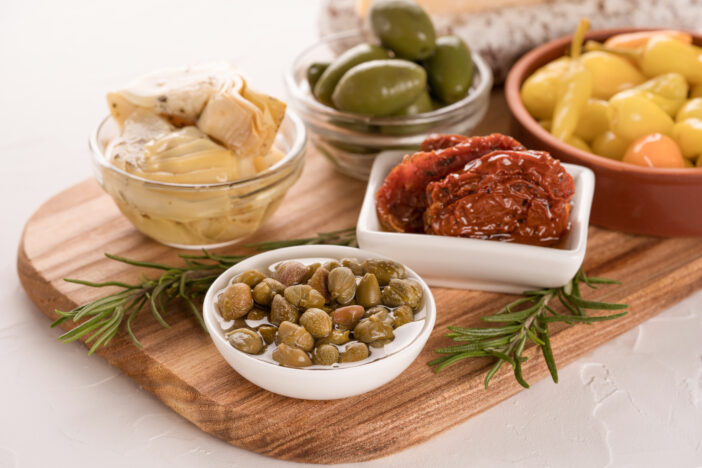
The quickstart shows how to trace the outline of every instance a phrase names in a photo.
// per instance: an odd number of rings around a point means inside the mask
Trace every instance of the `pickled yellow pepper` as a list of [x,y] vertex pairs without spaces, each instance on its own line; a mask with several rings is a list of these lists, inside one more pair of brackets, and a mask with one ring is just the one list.
[[589,21],[582,18],[571,42],[570,60],[568,66],[559,84],[558,98],[553,113],[551,134],[555,137],[563,141],[569,140],[573,135],[580,116],[591,95],[592,81],[590,73],[581,63],[580,58],[584,36],[589,26]]

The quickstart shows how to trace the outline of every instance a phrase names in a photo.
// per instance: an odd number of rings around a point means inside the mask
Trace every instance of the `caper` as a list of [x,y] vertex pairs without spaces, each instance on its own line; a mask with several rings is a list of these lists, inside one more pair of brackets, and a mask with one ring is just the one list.
[[300,349],[283,344],[281,344],[272,352],[272,357],[274,360],[282,365],[290,367],[304,367],[312,365],[312,362],[307,353]]
[[286,300],[293,305],[304,309],[311,308],[318,308],[324,305],[325,300],[321,293],[320,293],[308,285],[295,285],[289,286],[284,290],[284,295]]
[[415,281],[407,279],[392,279],[388,285],[382,290],[382,301],[384,305],[392,307],[398,307],[403,305],[407,305],[414,309],[418,307],[421,302],[423,294],[421,285]]
[[306,76],[310,89],[313,90],[317,82],[325,70],[328,68],[329,64],[328,62],[314,62],[307,68]]
[[373,116],[389,116],[413,103],[426,88],[426,72],[422,67],[413,62],[399,59],[374,60],[355,66],[344,75],[336,87],[332,96],[332,101],[337,109],[344,111]]
[[410,60],[422,60],[432,55],[435,50],[435,32],[433,24],[426,12],[416,2],[409,0],[374,0],[369,13],[371,27],[374,33],[380,40],[382,44],[395,52],[398,57]]
[[401,326],[414,320],[414,316],[412,308],[406,305],[402,305],[393,311],[394,320],[393,321],[393,327],[397,328]]
[[248,270],[238,275],[235,282],[247,284],[249,287],[253,288],[259,283],[267,277],[264,274],[258,271],[254,270]]
[[261,352],[263,348],[263,340],[256,332],[250,329],[240,328],[229,334],[228,339],[231,345],[239,350],[249,354],[257,354]]
[[290,286],[295,284],[299,284],[303,282],[309,271],[308,267],[300,262],[296,261],[284,261],[276,266],[276,279],[286,286]]
[[218,297],[217,304],[221,316],[226,320],[233,320],[241,317],[247,314],[253,308],[253,301],[251,289],[249,286],[243,283],[236,283],[227,287]]
[[348,330],[334,329],[327,337],[321,338],[317,340],[317,345],[326,344],[342,345],[350,341],[350,331]]
[[423,65],[427,72],[427,78],[433,93],[447,105],[463,99],[466,95],[473,79],[474,65],[469,49],[462,39],[456,36],[445,36],[437,39],[435,53],[424,61]]
[[339,353],[338,349],[334,346],[330,344],[323,344],[316,346],[313,352],[313,360],[314,364],[321,365],[331,365],[337,363],[339,359]]
[[299,322],[313,337],[320,338],[328,336],[332,330],[332,318],[323,310],[316,308],[309,308],[300,317]]
[[316,83],[313,92],[314,96],[323,103],[328,105],[331,104],[332,95],[339,82],[346,73],[352,68],[361,63],[377,59],[385,59],[389,58],[388,51],[379,46],[368,44],[360,44],[349,49],[343,53],[332,62],[321,75]]
[[283,321],[278,328],[277,341],[278,344],[286,344],[286,345],[309,351],[314,347],[314,339],[310,333],[303,327],[294,323],[287,321]]
[[258,321],[262,320],[266,318],[268,314],[267,311],[256,307],[255,307],[246,315],[246,320],[253,321]]
[[355,342],[348,345],[345,350],[340,353],[339,362],[343,363],[346,362],[353,362],[360,361],[366,359],[369,355],[369,350],[365,343]]
[[368,308],[380,304],[381,298],[381,290],[377,279],[375,275],[371,273],[366,273],[359,282],[355,295],[357,303],[364,307]]
[[308,285],[320,293],[325,298],[325,302],[328,302],[330,299],[330,294],[328,288],[328,279],[329,271],[323,266],[316,269],[316,270],[308,281]]
[[355,338],[365,343],[372,343],[379,340],[392,340],[394,335],[392,326],[381,318],[379,313],[372,316],[361,320],[356,326],[353,331]]
[[262,325],[257,328],[258,332],[261,336],[266,344],[271,344],[275,339],[277,331],[276,327],[272,325]]
[[391,279],[396,278],[401,279],[405,278],[405,269],[401,264],[387,260],[366,260],[363,264],[363,269],[365,273],[373,273],[376,277],[380,285],[383,286],[387,285]]
[[291,304],[281,295],[278,294],[274,296],[271,305],[270,320],[272,324],[279,325],[284,321],[288,321],[293,323],[297,323],[299,318],[299,312],[296,307]]
[[362,317],[365,309],[359,305],[350,305],[338,308],[332,312],[332,318],[334,323],[351,330]]
[[356,289],[356,278],[351,269],[342,266],[334,269],[329,273],[328,282],[328,286],[332,300],[334,300],[341,304],[348,304],[354,297]]
[[358,276],[363,275],[363,271],[361,263],[358,259],[354,258],[343,258],[341,261],[341,265],[350,269],[353,273],[353,274]]
[[272,278],[265,278],[253,288],[253,298],[256,303],[263,305],[270,305],[273,299],[276,294],[282,294],[286,286]]

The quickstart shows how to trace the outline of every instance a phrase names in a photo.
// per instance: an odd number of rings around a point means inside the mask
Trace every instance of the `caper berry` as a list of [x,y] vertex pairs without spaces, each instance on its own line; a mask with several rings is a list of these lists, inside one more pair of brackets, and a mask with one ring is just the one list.
[[288,321],[283,321],[278,328],[277,341],[278,344],[285,344],[289,346],[309,351],[314,347],[314,339],[310,333],[303,327]]
[[272,325],[261,325],[257,330],[263,339],[266,344],[271,344],[275,339],[277,331],[276,327]]
[[288,321],[293,323],[297,323],[299,318],[299,312],[296,307],[291,304],[282,296],[278,294],[274,296],[271,306],[270,319],[271,323],[278,325],[285,321]]
[[336,301],[340,304],[348,304],[354,297],[356,289],[356,278],[351,269],[342,266],[331,271],[328,278],[328,287],[331,295],[331,299]]
[[273,299],[276,294],[282,294],[286,286],[272,278],[265,278],[253,288],[253,298],[256,303],[263,305],[270,305]]
[[255,307],[246,315],[246,320],[253,321],[259,321],[264,319],[267,317],[267,313],[265,310]]
[[337,363],[339,359],[339,353],[338,349],[334,346],[330,344],[323,344],[316,346],[313,352],[313,360],[314,364],[321,365],[331,365]]
[[296,261],[285,261],[276,266],[276,279],[286,286],[289,286],[302,283],[309,272],[309,268],[300,262]]
[[312,362],[307,353],[301,349],[289,346],[284,343],[277,346],[277,348],[273,351],[272,356],[274,360],[282,365],[289,367],[306,367],[312,365]]
[[250,329],[240,328],[230,333],[228,337],[230,344],[239,350],[251,354],[257,354],[261,352],[263,348],[263,340],[256,332]]
[[361,263],[358,259],[354,258],[343,258],[341,261],[341,265],[348,268],[352,271],[354,275],[358,276],[363,275],[363,271]]
[[392,307],[398,307],[403,305],[407,305],[414,309],[418,307],[421,302],[423,294],[421,285],[413,280],[392,279],[388,285],[382,290],[382,300],[383,304]]
[[218,298],[217,303],[218,308],[221,315],[225,320],[233,320],[241,317],[247,314],[253,308],[253,301],[251,289],[249,286],[243,283],[236,283],[229,286],[222,292]]
[[383,286],[389,284],[390,280],[394,278],[401,279],[405,278],[405,270],[403,266],[395,262],[386,260],[367,260],[363,262],[363,271],[366,273],[371,273],[375,275],[380,285]]
[[365,309],[359,305],[350,305],[338,308],[332,312],[332,318],[335,324],[342,326],[343,328],[352,329],[362,317]]
[[359,342],[355,342],[348,345],[345,350],[340,353],[340,357],[339,362],[343,363],[346,362],[353,362],[360,361],[366,359],[369,355],[369,351],[367,345]]
[[248,270],[238,275],[235,282],[247,284],[248,286],[252,288],[265,279],[267,277],[262,273],[255,270]]
[[304,309],[311,308],[318,308],[324,305],[325,300],[321,293],[320,293],[308,285],[295,285],[289,286],[284,290],[284,295],[286,300],[293,305]]
[[373,273],[366,273],[359,282],[356,292],[356,301],[362,306],[367,308],[375,306],[381,303],[381,290],[377,279]]
[[414,321],[414,316],[413,311],[411,307],[407,305],[404,305],[399,307],[393,311],[394,318],[393,323],[393,327],[397,328],[405,324]]
[[393,329],[390,323],[384,320],[381,313],[361,320],[354,329],[354,337],[359,340],[365,343],[372,343],[379,340],[390,340],[394,339]]
[[299,322],[314,338],[322,338],[328,336],[332,330],[332,318],[323,310],[316,308],[309,308],[300,317]]
[[350,341],[350,331],[348,330],[334,329],[327,337],[321,338],[317,340],[317,345],[326,344],[342,345]]
[[330,294],[328,288],[328,278],[329,272],[324,266],[317,268],[308,281],[308,285],[309,285],[323,296],[326,302],[330,301]]

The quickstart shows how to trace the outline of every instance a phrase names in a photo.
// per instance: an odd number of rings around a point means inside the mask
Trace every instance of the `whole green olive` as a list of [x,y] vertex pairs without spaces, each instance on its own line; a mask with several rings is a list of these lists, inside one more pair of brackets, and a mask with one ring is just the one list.
[[254,270],[249,270],[244,272],[237,276],[235,282],[247,284],[251,288],[255,287],[259,283],[267,277],[264,274],[258,271]]
[[[434,125],[430,123],[418,124],[407,124],[398,122],[397,124],[388,124],[380,126],[380,133],[386,135],[396,135],[398,136],[425,133]],[[410,116],[433,111],[435,108],[434,104],[428,92],[425,89],[414,102],[392,115],[395,116]]]
[[393,327],[397,328],[405,324],[413,321],[414,319],[413,309],[406,305],[404,305],[397,308],[393,311],[394,320],[393,321]]
[[382,296],[382,303],[387,306],[392,307],[398,307],[403,305],[407,305],[414,309],[418,307],[421,302],[423,295],[422,286],[414,280],[406,279],[392,279],[388,285],[383,289]]
[[361,263],[358,259],[354,258],[342,258],[341,261],[341,265],[350,269],[353,273],[355,275],[359,276],[363,274]]
[[249,354],[259,354],[263,348],[263,341],[259,334],[250,329],[241,328],[229,333],[228,340],[232,346],[239,350]]
[[332,101],[332,95],[337,85],[345,74],[352,68],[360,64],[371,60],[386,59],[390,57],[388,51],[380,46],[368,44],[360,44],[347,50],[334,60],[326,69],[319,78],[314,87],[314,96],[324,104],[330,105]]
[[312,365],[312,362],[307,353],[301,349],[289,346],[285,344],[281,344],[272,352],[272,358],[277,362],[284,366],[291,367],[306,367]]
[[314,346],[314,339],[310,333],[303,327],[288,321],[284,321],[278,326],[277,343],[280,344],[284,344],[302,349],[309,352]]
[[279,325],[284,321],[288,321],[293,323],[297,323],[299,318],[299,312],[296,307],[291,304],[281,295],[278,294],[274,296],[271,305],[270,320],[272,324]]
[[299,322],[314,338],[322,338],[327,336],[331,333],[333,324],[332,319],[326,312],[318,308],[309,308],[300,317]]
[[305,284],[306,285],[298,285],[288,286],[284,291],[284,295],[286,300],[293,305],[304,309],[311,308],[318,308],[324,306],[325,300],[321,293],[317,291],[310,286]]
[[321,76],[331,63],[328,62],[314,62],[307,68],[306,76],[310,89],[313,90],[317,82]]
[[348,71],[339,82],[332,96],[332,101],[338,110],[373,116],[389,116],[408,106],[426,89],[426,72],[421,66],[409,61],[398,59],[391,60],[374,60],[357,65]]
[[410,60],[422,60],[433,54],[435,49],[435,32],[433,24],[426,12],[416,3],[410,0],[374,0],[369,13],[371,27],[374,33],[380,40],[383,45],[393,50],[398,57]]
[[389,284],[390,280],[394,278],[401,279],[405,278],[405,269],[401,264],[387,260],[377,260],[366,260],[363,264],[363,269],[365,273],[371,273],[375,275],[380,285],[383,286]]
[[285,285],[278,281],[272,278],[265,278],[253,288],[253,298],[256,303],[263,305],[270,305],[273,299],[276,294],[282,294],[285,288]]
[[367,345],[363,343],[358,342],[354,342],[347,345],[345,350],[340,353],[339,362],[343,363],[346,362],[355,362],[360,361],[366,359],[369,355],[369,351]]
[[338,308],[332,312],[332,318],[334,323],[348,329],[352,329],[362,317],[365,309],[359,305],[350,305]]
[[390,323],[385,322],[379,313],[372,316],[361,320],[356,326],[353,331],[355,338],[365,343],[372,343],[381,340],[392,340],[394,337],[393,329]]
[[322,344],[315,347],[313,351],[313,363],[319,365],[331,365],[337,363],[339,359],[339,353],[338,349],[334,346],[330,344]]
[[276,266],[275,270],[276,272],[276,279],[286,286],[289,286],[302,283],[309,272],[309,267],[297,261],[284,261]]
[[257,328],[258,332],[261,336],[266,344],[271,344],[275,339],[277,331],[276,327],[272,325],[262,325]]
[[333,329],[331,333],[327,337],[321,338],[317,340],[317,345],[326,344],[342,345],[350,341],[350,330]]
[[354,297],[356,290],[356,277],[350,269],[342,266],[334,269],[329,273],[328,282],[328,287],[331,295],[331,299],[341,304],[348,304]]
[[259,321],[265,319],[269,313],[265,310],[257,307],[255,307],[250,311],[249,311],[246,317],[246,320],[253,321]]
[[308,281],[308,285],[309,285],[323,296],[327,303],[331,298],[328,288],[328,278],[329,272],[324,266],[317,268]]
[[381,303],[381,290],[377,279],[373,273],[366,273],[359,282],[356,292],[356,300],[358,304],[366,308],[373,307]]
[[219,296],[217,300],[217,306],[222,317],[226,320],[233,320],[244,316],[253,308],[253,301],[251,289],[248,285],[242,283],[234,283],[227,287]]
[[472,82],[474,74],[474,64],[469,49],[463,40],[456,36],[444,36],[437,39],[435,53],[424,61],[423,65],[427,72],[427,78],[433,93],[444,103],[449,104],[460,100],[465,97]]

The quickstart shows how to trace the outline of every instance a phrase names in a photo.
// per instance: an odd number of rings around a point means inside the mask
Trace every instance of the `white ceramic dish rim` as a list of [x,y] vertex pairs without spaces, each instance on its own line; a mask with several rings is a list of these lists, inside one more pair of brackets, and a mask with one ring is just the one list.
[[376,158],[370,176],[358,221],[357,228],[358,238],[362,237],[364,232],[369,232],[378,237],[385,237],[390,241],[398,236],[408,239],[415,239],[419,246],[428,239],[435,240],[440,237],[441,242],[458,250],[479,249],[486,251],[523,256],[531,256],[546,252],[561,257],[578,256],[585,251],[587,242],[587,234],[592,198],[590,185],[594,186],[594,174],[591,170],[583,166],[565,163],[561,163],[569,174],[575,177],[584,174],[593,181],[588,187],[576,187],[576,192],[580,190],[580,199],[585,201],[574,205],[571,211],[571,221],[576,220],[580,221],[579,230],[575,244],[569,248],[557,248],[488,240],[442,236],[437,236],[425,234],[388,232],[374,229],[369,221],[374,220],[380,226],[375,207],[376,202],[375,195],[388,173],[380,174],[381,168],[387,164],[386,160],[399,158],[404,155],[406,151],[385,151]]
[[285,367],[262,360],[233,348],[224,337],[220,326],[215,316],[216,312],[214,303],[215,295],[237,274],[248,269],[250,265],[254,265],[264,261],[273,264],[280,261],[298,258],[327,257],[335,257],[342,258],[357,255],[359,250],[374,258],[392,260],[384,256],[373,252],[345,246],[318,245],[287,247],[259,254],[243,261],[223,272],[213,283],[208,290],[203,303],[203,316],[206,327],[212,339],[216,340],[230,348],[231,353],[240,359],[250,361],[266,368],[270,372],[277,372],[284,376],[289,376],[297,378],[306,374],[312,376],[318,376],[324,371],[340,378],[354,377],[370,371],[374,366],[386,365],[393,360],[402,358],[402,354],[407,351],[417,342],[421,340],[426,342],[434,327],[436,319],[436,307],[434,299],[429,287],[421,277],[409,267],[405,266],[408,277],[417,280],[422,286],[425,297],[424,307],[425,311],[424,325],[417,335],[403,347],[392,353],[376,360],[357,366],[341,368],[321,369],[303,369]]

